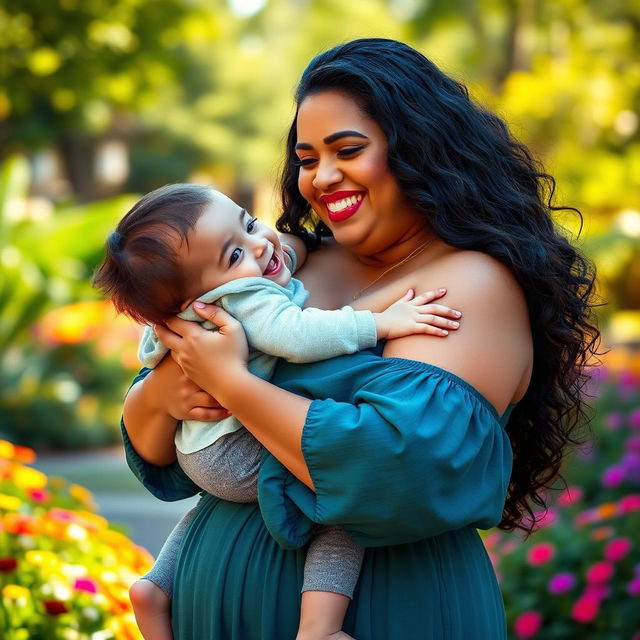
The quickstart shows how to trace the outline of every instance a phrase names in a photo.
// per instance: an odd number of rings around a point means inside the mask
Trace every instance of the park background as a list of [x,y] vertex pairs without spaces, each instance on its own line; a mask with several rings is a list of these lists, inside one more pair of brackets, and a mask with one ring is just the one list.
[[[7,640],[137,639],[125,588],[148,564],[151,556],[128,538],[135,533],[95,514],[104,508],[87,489],[121,491],[120,502],[137,505],[137,488],[117,457],[121,399],[136,369],[137,327],[115,314],[90,286],[91,274],[101,258],[105,237],[140,194],[169,182],[204,182],[218,187],[263,219],[272,221],[278,210],[276,185],[296,80],[311,56],[330,46],[355,37],[378,36],[400,39],[418,48],[453,76],[467,84],[473,96],[500,114],[557,179],[556,203],[578,207],[584,218],[565,212],[557,221],[597,264],[599,279],[599,320],[607,352],[593,369],[591,431],[567,464],[567,485],[553,492],[553,508],[538,515],[540,531],[524,544],[518,536],[491,531],[484,538],[501,580],[512,638],[627,640],[640,638],[640,197],[640,3],[626,0],[362,0],[1,0],[0,5],[0,588],[0,635]],[[102,467],[97,462],[106,447],[116,462]]]

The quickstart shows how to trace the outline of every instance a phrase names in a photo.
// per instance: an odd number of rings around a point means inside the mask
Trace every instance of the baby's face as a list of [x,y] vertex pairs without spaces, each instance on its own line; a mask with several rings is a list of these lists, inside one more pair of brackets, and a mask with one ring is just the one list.
[[285,286],[291,280],[291,274],[285,263],[282,247],[275,231],[260,222],[222,193],[213,190],[212,202],[207,206],[185,242],[178,248],[187,277],[188,284],[183,309],[199,296],[227,282],[244,277],[263,277]]

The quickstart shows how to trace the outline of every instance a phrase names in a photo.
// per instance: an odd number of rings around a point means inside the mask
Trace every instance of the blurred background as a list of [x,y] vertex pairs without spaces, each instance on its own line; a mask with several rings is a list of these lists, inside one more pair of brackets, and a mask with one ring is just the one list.
[[[565,498],[565,508],[590,509],[637,495],[640,478],[638,391],[640,364],[640,3],[624,0],[370,0],[0,0],[0,438],[36,449],[46,472],[68,474],[95,490],[134,491],[121,465],[96,474],[95,450],[118,446],[121,400],[136,369],[137,327],[115,314],[90,286],[91,275],[101,258],[105,237],[140,194],[170,182],[204,182],[218,187],[262,218],[272,221],[278,212],[275,184],[283,155],[285,131],[293,114],[292,97],[299,74],[313,55],[339,42],[368,35],[396,38],[413,45],[470,88],[472,95],[505,118],[515,135],[532,149],[557,180],[556,203],[577,207],[585,217],[565,213],[557,220],[596,263],[599,271],[600,322],[608,352],[594,374],[595,414],[590,444],[571,464],[582,502]],[[594,626],[598,640],[631,638],[638,618],[609,636],[596,614],[590,620],[571,623]],[[586,544],[602,546],[616,539],[615,527],[594,536],[584,528]],[[632,599],[634,574],[628,556],[619,592]],[[638,512],[626,503],[623,511],[608,510],[629,528]],[[519,638],[537,635],[535,614],[514,631]],[[533,596],[509,610],[510,624],[533,607]],[[544,638],[571,637],[546,628]],[[521,568],[545,566],[522,559]],[[600,592],[598,606],[613,596]],[[561,534],[578,526],[568,520]],[[589,526],[602,529],[596,517]]]

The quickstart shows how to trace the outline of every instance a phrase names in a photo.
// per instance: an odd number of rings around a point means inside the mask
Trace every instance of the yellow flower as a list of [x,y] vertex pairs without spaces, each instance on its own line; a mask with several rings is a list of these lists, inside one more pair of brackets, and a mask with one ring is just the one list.
[[0,440],[0,458],[11,459],[13,458],[15,454],[14,449],[14,445],[9,442],[4,440]]
[[2,588],[2,596],[9,599],[13,600],[17,600],[30,597],[30,591],[22,586],[11,584],[9,584]]
[[47,476],[43,473],[30,467],[19,465],[14,469],[13,480],[16,486],[23,488],[35,488],[39,489],[45,487],[48,481]]
[[82,486],[77,484],[73,484],[69,486],[69,492],[72,497],[82,503],[86,505],[93,505],[93,494],[89,490]]
[[22,503],[22,501],[17,497],[4,494],[0,494],[0,508],[9,511],[15,511],[19,509]]
[[52,552],[44,550],[32,550],[25,553],[25,560],[32,565],[41,567],[47,570],[53,569],[59,566],[60,560],[56,554]]

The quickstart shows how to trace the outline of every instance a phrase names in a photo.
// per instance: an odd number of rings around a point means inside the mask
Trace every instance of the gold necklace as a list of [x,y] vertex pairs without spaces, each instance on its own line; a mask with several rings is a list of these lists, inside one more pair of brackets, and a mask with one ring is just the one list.
[[388,268],[382,273],[368,284],[353,295],[352,300],[356,300],[366,291],[386,275],[406,263],[420,254],[430,245],[433,239],[429,239],[410,253],[405,258]]

